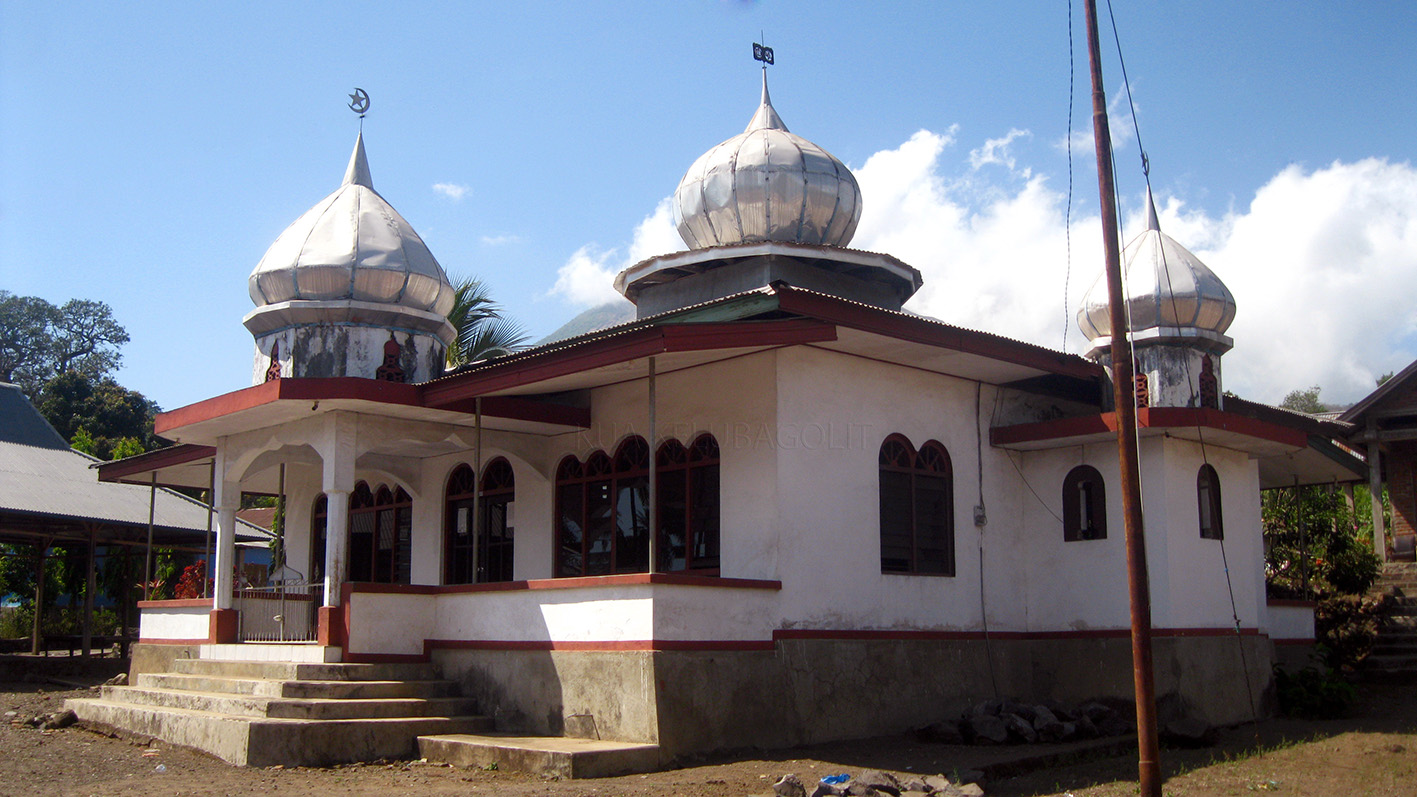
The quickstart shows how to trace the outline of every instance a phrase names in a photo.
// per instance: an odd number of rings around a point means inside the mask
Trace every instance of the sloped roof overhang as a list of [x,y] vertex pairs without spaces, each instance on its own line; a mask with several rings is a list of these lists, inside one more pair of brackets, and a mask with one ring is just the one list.
[[[1256,455],[1272,455],[1292,452],[1308,446],[1308,436],[1302,432],[1263,421],[1209,408],[1187,408],[1158,407],[1137,409],[1138,436],[1149,437],[1165,435],[1247,452]],[[991,443],[998,447],[1017,450],[1038,450],[1102,442],[1115,441],[1118,427],[1117,413],[1109,413],[992,428],[990,432]]]
[[645,377],[648,357],[657,357],[660,374],[784,346],[808,345],[949,375],[1023,389],[1041,380],[1067,383],[1057,388],[1091,396],[1106,374],[1100,366],[1080,357],[907,313],[888,310],[780,283],[475,364],[438,379],[413,385],[354,378],[281,379],[226,394],[159,415],[155,432],[184,444],[211,445],[222,436],[297,420],[318,412],[341,410],[470,426],[475,399],[482,398],[485,427],[548,434],[588,427],[591,410],[564,399],[590,389]]

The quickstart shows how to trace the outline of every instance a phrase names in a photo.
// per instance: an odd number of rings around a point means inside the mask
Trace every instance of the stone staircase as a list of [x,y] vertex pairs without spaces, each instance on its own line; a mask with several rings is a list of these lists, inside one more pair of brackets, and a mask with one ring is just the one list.
[[412,758],[416,752],[418,735],[484,732],[492,728],[492,719],[476,715],[473,701],[457,696],[456,684],[441,679],[430,664],[367,664],[200,659],[176,659],[171,673],[140,674],[133,686],[105,686],[99,698],[70,700],[68,705],[86,725],[161,739],[169,743],[199,749],[233,764],[248,766],[322,766],[390,758]]
[[1371,594],[1389,596],[1389,604],[1379,627],[1378,638],[1372,651],[1363,663],[1362,674],[1367,681],[1417,684],[1417,563],[1387,563]]
[[[170,744],[199,749],[237,766],[326,766],[364,761],[420,757],[464,767],[477,766],[563,778],[600,777],[659,769],[659,746],[564,737],[528,737],[494,732],[492,718],[477,715],[474,701],[459,696],[456,683],[442,679],[433,664],[358,664],[324,661],[321,648],[286,646],[203,646],[201,658],[174,660],[171,672],[140,674],[132,686],[104,686],[99,697],[69,700],[68,705],[86,726],[162,740]],[[271,660],[302,657],[305,661]]]

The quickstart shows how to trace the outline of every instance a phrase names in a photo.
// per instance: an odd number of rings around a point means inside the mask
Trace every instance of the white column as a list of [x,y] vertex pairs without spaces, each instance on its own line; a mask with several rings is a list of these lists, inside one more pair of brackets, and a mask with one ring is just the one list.
[[233,608],[233,595],[235,564],[235,532],[236,512],[239,507],[241,493],[239,484],[227,479],[227,458],[224,440],[217,447],[213,502],[217,509],[217,534],[214,571],[215,590],[213,608],[219,610]]
[[327,498],[325,575],[324,584],[324,606],[339,605],[340,591],[348,570],[348,512],[349,494],[353,491],[355,473],[357,417],[347,412],[334,412],[326,416],[322,439],[318,447],[322,462],[323,479],[322,489]]
[[1370,421],[1369,428],[1370,439],[1368,447],[1369,486],[1372,500],[1371,505],[1373,528],[1373,544],[1375,553],[1380,561],[1386,561],[1385,528],[1383,512],[1381,455],[1376,426]]
[[335,606],[339,604],[340,590],[347,574],[348,520],[349,491],[333,490],[325,490],[327,500],[325,568],[324,585],[324,606]]

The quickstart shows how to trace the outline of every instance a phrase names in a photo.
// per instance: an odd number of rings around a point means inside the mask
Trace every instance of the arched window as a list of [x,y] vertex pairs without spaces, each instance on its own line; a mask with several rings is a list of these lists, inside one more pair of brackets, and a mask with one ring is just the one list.
[[954,575],[952,471],[948,454],[939,443],[930,440],[917,453],[905,437],[893,435],[883,442],[879,455],[881,564],[882,572]]
[[[556,575],[566,577],[646,572],[649,564],[649,529],[648,494],[649,448],[642,437],[625,439],[612,458],[597,450],[583,463],[569,455],[558,466],[556,487],[557,547]],[[656,455],[659,531],[659,570],[691,570],[715,575],[719,566],[719,448],[712,435],[702,435],[686,448],[674,440],[663,445]]]
[[657,490],[659,531],[658,566],[661,571],[695,570],[705,574],[717,574],[719,566],[719,447],[712,435],[704,434],[695,439],[688,449],[673,439],[662,444],[657,455]]
[[376,492],[361,480],[350,495],[349,520],[349,581],[406,584],[411,583],[411,498],[400,486],[393,490],[381,485]]
[[[462,584],[507,581],[512,580],[513,558],[513,512],[515,497],[514,475],[510,464],[505,458],[497,457],[486,464],[481,482],[481,494],[475,503],[473,493],[478,484],[473,469],[467,464],[459,465],[450,475],[446,490],[445,533],[445,583]],[[473,511],[476,502],[482,520],[477,529],[480,539],[474,541]]]
[[557,485],[558,545],[557,576],[584,576],[644,572],[648,564],[648,447],[642,437],[630,437],[622,443],[613,460],[600,450],[592,454],[583,467],[573,456],[565,459],[558,469]]
[[1105,486],[1100,472],[1092,466],[1080,465],[1070,470],[1063,483],[1063,516],[1065,541],[1097,540],[1106,538]]
[[1203,464],[1200,469],[1197,478],[1197,489],[1200,538],[1223,540],[1223,522],[1220,481],[1216,471],[1210,464]]
[[482,546],[479,559],[479,581],[490,582],[512,581],[513,576],[514,527],[515,517],[515,493],[514,474],[508,459],[499,457],[486,464],[481,482]]

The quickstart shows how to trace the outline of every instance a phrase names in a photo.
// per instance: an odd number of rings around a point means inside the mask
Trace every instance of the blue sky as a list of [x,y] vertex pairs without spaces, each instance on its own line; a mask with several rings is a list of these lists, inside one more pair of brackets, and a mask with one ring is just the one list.
[[[92,4],[10,2],[0,5],[0,288],[60,303],[74,297],[106,300],[132,335],[119,380],[170,409],[249,384],[253,342],[239,320],[251,307],[245,278],[283,228],[338,185],[359,125],[345,98],[358,85],[373,97],[364,132],[375,186],[419,232],[451,275],[476,274],[533,334],[544,334],[604,296],[607,277],[634,259],[677,247],[663,201],[698,154],[742,129],[756,105],[759,76],[749,45],[762,33],[778,55],[769,77],[775,105],[791,129],[825,147],[858,172],[866,211],[854,246],[894,253],[923,270],[928,284],[910,308],[959,324],[1078,352],[1082,336],[1063,324],[1099,270],[1096,186],[1088,140],[1075,152],[1071,258],[1067,246],[1069,47],[1067,2],[683,2]],[[1417,317],[1406,298],[1417,294],[1417,90],[1417,8],[1406,4],[1117,3],[1115,14],[1165,230],[1202,257],[1237,294],[1236,348],[1225,360],[1226,387],[1258,400],[1277,401],[1290,389],[1319,383],[1330,401],[1359,399],[1378,375],[1417,358]],[[1103,28],[1118,169],[1128,229],[1135,233],[1144,185],[1110,31]],[[1074,10],[1073,132],[1085,140],[1092,127],[1080,4]]]

